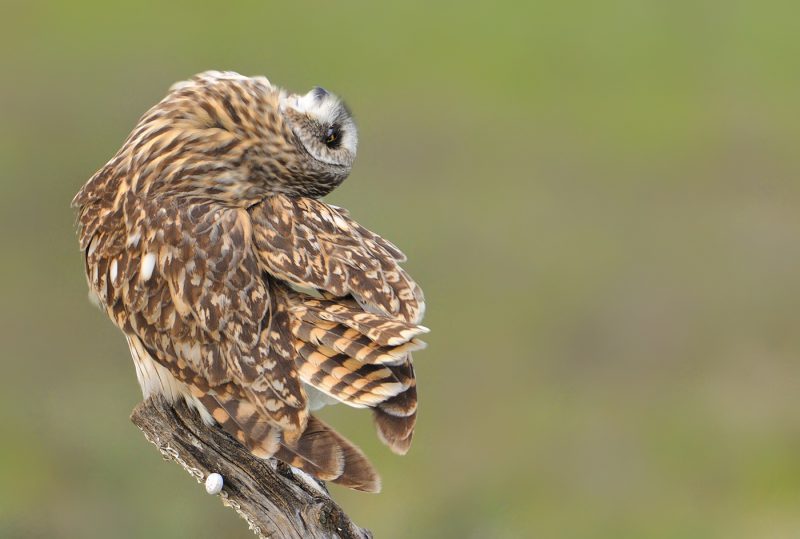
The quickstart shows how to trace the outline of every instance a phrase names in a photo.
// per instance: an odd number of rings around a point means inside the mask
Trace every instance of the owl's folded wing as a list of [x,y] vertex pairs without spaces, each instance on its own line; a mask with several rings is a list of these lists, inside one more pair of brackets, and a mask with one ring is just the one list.
[[[166,205],[142,208],[132,203],[122,208],[132,223],[126,228],[120,218],[116,230],[96,228],[86,250],[88,275],[91,286],[112,317],[125,333],[141,342],[143,348],[180,381],[206,392],[229,381],[239,385],[273,424],[289,431],[301,433],[307,419],[306,400],[292,360],[277,356],[280,347],[275,345],[273,335],[283,338],[288,334],[288,319],[274,316],[277,309],[266,283],[262,280],[257,261],[250,248],[249,221],[243,212],[207,204]],[[282,321],[286,327],[283,332],[270,325]]]
[[421,322],[425,306],[421,289],[399,265],[406,257],[394,245],[356,223],[343,210],[309,198],[292,198],[276,194],[249,209],[258,261],[269,273],[296,286],[321,290],[338,297],[352,295],[366,310],[413,324]]
[[417,337],[429,330],[418,324],[424,313],[424,301],[421,289],[398,264],[406,258],[396,247],[356,223],[342,210],[309,198],[291,198],[279,195],[270,197],[250,209],[255,251],[263,270],[294,287],[317,289],[322,298],[275,287],[279,303],[289,305],[298,371],[303,381],[333,398],[351,406],[372,408],[380,437],[394,452],[405,453],[409,448],[416,418],[417,399],[411,352],[425,346]]

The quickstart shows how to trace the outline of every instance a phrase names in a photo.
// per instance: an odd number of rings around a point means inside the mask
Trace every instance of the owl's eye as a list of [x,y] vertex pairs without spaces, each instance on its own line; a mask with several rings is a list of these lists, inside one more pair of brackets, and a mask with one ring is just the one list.
[[341,143],[341,136],[340,127],[337,125],[333,125],[328,128],[322,141],[328,148],[334,149],[339,147]]

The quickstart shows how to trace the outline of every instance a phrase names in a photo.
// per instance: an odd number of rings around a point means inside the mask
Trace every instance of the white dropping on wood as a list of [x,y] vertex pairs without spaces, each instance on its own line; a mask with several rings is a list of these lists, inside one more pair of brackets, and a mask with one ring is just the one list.
[[220,493],[222,489],[224,483],[223,478],[220,474],[216,473],[212,473],[207,476],[205,483],[205,488],[207,493],[211,495],[216,495]]

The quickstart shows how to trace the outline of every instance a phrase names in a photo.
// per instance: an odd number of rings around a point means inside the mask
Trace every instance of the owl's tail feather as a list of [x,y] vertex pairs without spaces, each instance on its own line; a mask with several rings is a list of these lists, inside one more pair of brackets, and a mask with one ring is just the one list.
[[393,368],[395,377],[402,383],[405,388],[402,392],[393,397],[386,400],[376,406],[373,411],[374,418],[379,438],[394,452],[398,454],[406,454],[410,447],[416,420],[417,402],[416,382],[410,356],[409,360],[404,364]]
[[416,338],[428,329],[385,316],[364,312],[354,301],[318,299],[296,294],[291,297],[292,329],[295,337],[296,361],[301,380],[351,407],[372,407],[379,438],[396,453],[405,454],[410,447],[416,418],[417,398],[415,377],[410,352],[424,347],[424,343]]
[[368,492],[379,492],[381,483],[377,472],[359,449],[314,416],[309,417],[305,430],[295,442],[289,442],[282,438],[282,431],[262,416],[258,409],[242,396],[235,398],[229,388],[215,388],[217,389],[198,398],[221,427],[243,444],[256,456],[263,458],[274,457],[304,471],[321,480],[334,482],[351,488]]
[[[282,444],[275,456],[291,465],[318,477],[351,488],[367,492],[380,492],[381,480],[375,469],[359,448],[314,416],[310,416],[307,428],[296,444]],[[324,475],[317,472],[316,468],[320,468],[318,456],[321,452],[325,457],[331,449],[336,456],[335,465],[323,470]]]

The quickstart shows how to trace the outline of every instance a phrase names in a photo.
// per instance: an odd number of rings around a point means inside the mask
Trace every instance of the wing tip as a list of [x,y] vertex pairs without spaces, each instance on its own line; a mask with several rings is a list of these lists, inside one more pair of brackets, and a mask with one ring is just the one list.
[[382,443],[389,447],[392,452],[399,455],[403,455],[407,454],[411,447],[416,419],[416,413],[406,416],[397,416],[376,408],[373,415],[376,426],[377,434]]

